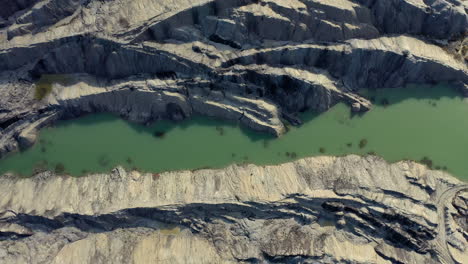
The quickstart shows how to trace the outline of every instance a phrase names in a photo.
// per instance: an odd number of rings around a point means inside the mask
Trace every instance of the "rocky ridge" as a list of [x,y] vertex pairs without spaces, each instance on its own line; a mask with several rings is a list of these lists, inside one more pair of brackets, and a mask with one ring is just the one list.
[[[57,121],[96,112],[111,112],[131,121],[145,123],[163,119],[180,120],[199,114],[238,121],[247,127],[279,136],[285,132],[285,123],[301,124],[296,114],[305,111],[325,111],[339,102],[346,102],[356,111],[368,111],[372,103],[358,94],[361,88],[399,87],[409,83],[451,82],[459,86],[464,96],[468,94],[467,2],[456,0],[115,0],[23,0],[0,2],[0,156],[34,144],[38,130]],[[144,173],[116,168],[110,173],[77,178],[46,171],[26,180],[7,174],[0,183],[0,263],[370,263],[468,263],[467,242],[468,185],[443,172],[432,170],[410,161],[389,164],[377,157],[345,157],[315,157],[275,166],[234,165],[225,169],[170,172],[158,174]]]
[[225,169],[170,172],[158,174],[142,173],[117,168],[110,173],[77,178],[45,172],[30,178],[5,177],[0,183],[0,262],[5,263],[291,263],[465,263],[468,258],[467,239],[467,185],[442,171],[432,171],[421,165],[408,161],[389,164],[375,156],[360,157],[352,155],[344,157],[315,157],[275,166],[233,165]]
[[[465,41],[468,26],[467,5],[465,1],[451,0],[336,0],[332,1],[316,0],[205,0],[189,1],[119,0],[109,1],[87,0],[21,0],[12,5],[0,1],[0,6],[7,6],[0,13],[0,156],[34,143],[34,132],[56,121],[98,111],[112,112],[132,121],[147,123],[164,118],[178,120],[189,117],[194,113],[235,120],[253,129],[279,135],[285,132],[284,122],[300,124],[297,113],[310,110],[325,111],[338,102],[348,102],[354,111],[368,111],[372,104],[358,94],[359,89],[402,86],[408,83],[454,82],[466,92],[468,80]],[[44,97],[38,95],[37,89],[45,89]]]

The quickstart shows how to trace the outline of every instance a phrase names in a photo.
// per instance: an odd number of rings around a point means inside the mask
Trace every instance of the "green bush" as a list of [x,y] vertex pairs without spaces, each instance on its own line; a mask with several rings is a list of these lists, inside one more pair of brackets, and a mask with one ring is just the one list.
[[65,171],[65,167],[63,163],[58,163],[55,167],[55,173],[60,174],[64,173]]
[[360,140],[359,144],[359,148],[361,148],[361,149],[365,147],[367,145],[368,141],[367,139],[364,139]]
[[42,75],[40,79],[36,82],[35,87],[35,91],[34,98],[37,100],[42,100],[52,92],[53,84],[54,83],[58,83],[62,85],[70,85],[70,79],[67,75],[61,74],[50,74],[46,75]]

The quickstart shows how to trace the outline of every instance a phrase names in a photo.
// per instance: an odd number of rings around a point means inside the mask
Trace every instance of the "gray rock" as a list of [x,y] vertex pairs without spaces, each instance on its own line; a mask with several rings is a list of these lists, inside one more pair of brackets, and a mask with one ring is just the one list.
[[452,216],[463,217],[452,207],[454,197],[460,205],[460,192],[468,189],[466,184],[441,171],[431,171],[424,166],[408,161],[390,164],[374,156],[361,157],[353,155],[345,157],[315,157],[275,166],[234,165],[222,170],[204,170],[171,172],[156,174],[129,171],[119,168],[108,174],[99,174],[78,178],[56,175],[22,178],[8,177],[0,181],[1,190],[0,211],[11,212],[2,215],[3,230],[8,230],[0,241],[0,263],[17,263],[28,258],[29,263],[63,263],[128,262],[145,263],[160,260],[162,255],[168,263],[231,263],[249,259],[262,263],[277,261],[284,263],[310,262],[327,263],[385,263],[389,260],[407,263],[463,263],[463,253],[457,248],[466,248],[466,240],[456,238],[462,236],[462,230],[444,227],[456,225]]
[[[283,116],[295,124],[302,123],[294,116],[299,112],[310,110],[322,112],[340,102],[347,102],[353,111],[368,111],[372,104],[356,92],[362,88],[396,87],[411,83],[458,82],[463,93],[468,83],[468,68],[462,57],[468,23],[467,3],[456,0],[419,1],[413,0],[313,0],[308,1],[200,0],[122,0],[116,1],[22,0],[13,3],[0,1],[0,156],[33,144],[36,131],[61,119],[78,117],[86,113],[112,112],[132,121],[145,123],[161,119],[181,120],[195,113],[235,120],[253,129],[279,135],[284,132]],[[152,174],[142,174],[119,169],[110,174],[71,178],[44,172],[31,179],[3,178],[0,182],[0,210],[13,214],[1,213],[0,263],[228,263],[232,262],[329,263],[463,263],[466,245],[466,208],[459,194],[467,185],[444,173],[433,171],[411,162],[388,164],[375,157],[341,157],[319,157],[276,166],[232,166],[223,170],[207,170]],[[44,84],[52,90],[41,100],[36,99],[35,92],[40,76],[54,74],[57,80]]]
[[37,131],[32,129],[30,130],[24,130],[19,134],[18,139],[19,147],[23,149],[25,149],[31,147],[36,142],[37,136]]
[[351,110],[354,112],[360,112],[361,110],[361,105],[358,103],[353,103],[351,106]]
[[468,83],[459,82],[455,84],[457,88],[461,93],[464,97],[468,97]]

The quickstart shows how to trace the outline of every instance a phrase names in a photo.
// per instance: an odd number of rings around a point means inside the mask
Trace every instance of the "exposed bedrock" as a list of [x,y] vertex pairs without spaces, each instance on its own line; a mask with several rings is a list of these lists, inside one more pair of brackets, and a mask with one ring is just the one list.
[[447,0],[449,1],[435,0],[422,1],[416,0],[391,0],[387,1],[371,0],[357,0],[357,2],[371,9],[373,17],[373,22],[380,31],[387,33],[403,33],[423,35],[435,38],[450,38],[459,34],[467,31],[468,25],[468,21],[466,15],[466,2],[458,0]]
[[10,176],[0,181],[0,188],[4,191],[0,201],[0,259],[2,263],[94,263],[98,262],[141,263],[149,262],[170,263],[368,263],[463,263],[467,255],[466,228],[459,223],[466,215],[466,197],[467,185],[440,171],[432,171],[421,165],[407,161],[389,164],[377,157],[348,156],[339,158],[329,157],[310,158],[275,166],[231,166],[222,170],[204,170],[146,174],[116,168],[112,173],[76,178],[44,172],[32,178],[21,179]]
[[160,41],[176,36],[182,36],[177,31],[184,26],[193,26],[201,30],[204,36],[218,42],[223,42],[232,47],[238,48],[248,44],[257,44],[266,39],[270,40],[301,41],[312,39],[323,41],[336,41],[354,38],[374,38],[383,34],[401,34],[405,33],[426,36],[431,38],[446,39],[459,36],[466,32],[468,27],[468,21],[465,10],[466,4],[458,1],[419,1],[397,0],[386,1],[380,0],[368,0],[350,1],[346,0],[332,1],[317,0],[313,1],[271,1],[267,0],[263,1],[233,0],[235,1],[209,1],[208,3],[173,14],[169,14],[164,21],[151,21],[150,25],[139,28],[141,32],[136,35],[138,40],[150,39]]
[[[111,112],[131,121],[145,123],[162,119],[181,120],[197,114],[232,120],[250,128],[280,136],[285,130],[284,120],[299,125],[298,112],[313,111],[323,112],[339,102],[347,102],[355,112],[371,110],[371,102],[357,94],[360,88],[401,87],[408,83],[454,82],[464,94],[468,85],[467,52],[468,6],[465,0],[243,0],[28,0],[10,1],[0,0],[0,156],[35,144],[37,130],[61,120],[97,112]],[[116,168],[110,173],[77,178],[45,172],[24,180],[7,174],[0,183],[0,263],[344,263],[467,263],[467,186],[451,176],[408,161],[390,164],[376,157],[347,156],[310,158],[276,166],[234,165],[222,170],[202,170],[147,174]]]
[[11,16],[17,12],[25,9],[30,7],[35,3],[40,1],[38,0],[20,0],[12,2],[12,1],[7,0],[3,0],[1,1],[0,2],[0,6],[2,6],[2,8],[0,12],[0,19],[7,20]]
[[[164,118],[179,120],[196,113],[238,121],[253,129],[279,135],[285,131],[283,120],[300,125],[297,113],[309,110],[323,112],[339,102],[346,102],[356,111],[368,111],[372,104],[357,93],[360,88],[396,87],[411,83],[455,82],[460,88],[468,85],[468,69],[464,58],[468,20],[465,2],[443,0],[431,1],[397,0],[388,1],[308,0],[280,1],[227,0],[169,1],[137,0],[100,1],[94,0],[48,0],[44,1],[21,1],[3,12],[0,33],[0,153],[7,153],[33,142],[35,127],[20,135],[22,131],[45,115],[54,116],[42,125],[64,118],[78,117],[82,114],[103,111],[116,113],[130,120],[144,123]],[[60,77],[40,78],[52,74]]]
[[213,90],[210,86],[211,82],[201,79],[176,80],[170,79],[128,79],[112,83],[94,79],[85,75],[81,80],[89,81],[73,84],[73,91],[65,87],[57,86],[49,100],[50,107],[60,110],[66,118],[81,116],[83,113],[106,112],[112,112],[134,122],[145,123],[161,119],[181,120],[190,116],[194,113],[236,121],[249,127],[274,134],[279,135],[283,133],[284,127],[280,119],[280,113],[276,105],[268,101],[253,97],[243,97],[223,91]]
[[27,1],[31,5],[32,2],[39,2],[28,9],[14,13],[13,17],[6,17],[10,20],[6,23],[10,24],[7,30],[7,38],[10,39],[18,35],[31,34],[29,33],[35,34],[44,30],[49,26],[55,24],[61,20],[73,15],[82,4],[89,2],[89,0],[49,0],[45,1],[35,0],[34,1],[28,0],[21,0],[26,3],[18,6],[19,7],[26,6]]
[[225,67],[234,64],[251,65],[259,62],[269,65],[302,65],[306,67],[323,69],[329,72],[331,76],[343,81],[344,85],[352,90],[356,90],[363,87],[373,88],[390,87],[397,87],[409,82],[424,83],[430,83],[444,81],[457,81],[468,82],[468,71],[465,63],[456,59],[441,48],[422,40],[406,36],[393,36],[367,40],[351,40],[341,44],[302,44],[279,46],[261,50],[249,50],[241,52],[238,57],[224,63]]

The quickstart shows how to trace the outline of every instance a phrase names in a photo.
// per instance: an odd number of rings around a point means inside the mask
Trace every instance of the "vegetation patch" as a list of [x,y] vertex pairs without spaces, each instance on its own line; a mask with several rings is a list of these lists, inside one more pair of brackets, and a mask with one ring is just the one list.
[[223,127],[217,126],[216,127],[216,131],[220,134],[218,135],[223,136],[225,132]]
[[433,161],[428,157],[427,156],[423,157],[420,161],[420,163],[421,163],[425,165],[429,168],[432,169],[433,165]]
[[130,27],[130,24],[126,18],[122,17],[121,16],[118,20],[118,22],[121,27],[126,29]]
[[71,84],[71,80],[68,75],[60,74],[51,74],[49,75],[42,75],[38,81],[37,82],[36,81],[34,98],[37,100],[42,100],[52,92],[53,84],[56,83],[63,85],[69,85]]
[[368,140],[366,139],[361,139],[359,143],[359,148],[361,148],[361,149],[365,147],[366,147],[366,146],[368,142]]
[[383,98],[381,101],[381,105],[383,105],[385,107],[389,105],[390,103],[388,99],[387,98]]
[[65,167],[63,163],[58,163],[55,167],[55,173],[60,174],[64,173],[65,171]]
[[33,175],[44,172],[48,170],[48,162],[44,160],[42,161],[41,161],[36,164],[35,165],[33,169]]
[[160,174],[158,173],[153,173],[152,176],[153,180],[155,180],[155,181],[159,179],[160,178]]
[[165,132],[163,131],[155,131],[153,135],[158,138],[163,138],[165,136]]
[[98,160],[98,164],[103,167],[104,167],[108,166],[110,162],[109,158],[105,155],[103,155],[99,157]]

